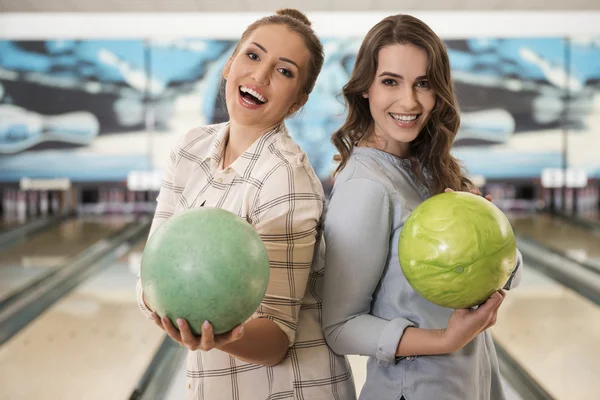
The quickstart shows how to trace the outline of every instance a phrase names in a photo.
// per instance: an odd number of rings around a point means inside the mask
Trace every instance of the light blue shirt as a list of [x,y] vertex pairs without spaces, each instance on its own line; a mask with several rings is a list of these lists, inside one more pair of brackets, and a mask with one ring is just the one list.
[[[367,379],[360,396],[360,400],[397,400],[404,396],[406,400],[501,400],[505,398],[501,383],[497,358],[490,333],[486,331],[460,350],[452,354],[435,356],[395,357],[397,347],[405,329],[412,326],[427,329],[445,329],[453,310],[430,303],[415,292],[404,277],[399,264],[397,244],[402,227],[411,211],[430,196],[428,189],[417,181],[410,167],[410,161],[372,148],[356,147],[346,166],[336,179],[324,220],[326,250],[323,313],[323,325],[328,344],[338,354],[356,354],[368,356]],[[517,265],[507,289],[519,282],[521,257],[519,252]]]

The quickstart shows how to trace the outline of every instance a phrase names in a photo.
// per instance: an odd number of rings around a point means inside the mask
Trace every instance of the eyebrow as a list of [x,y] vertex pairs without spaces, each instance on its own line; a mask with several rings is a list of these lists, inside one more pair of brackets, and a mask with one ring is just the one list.
[[[300,69],[297,63],[292,60],[288,59],[289,58],[280,57],[279,60],[289,63],[290,63],[297,67],[296,68]],[[267,49],[263,46],[256,42],[250,42],[260,48],[263,52],[268,53]]]
[[266,53],[268,53],[268,52],[265,47],[264,47],[258,43],[256,42],[250,42],[253,44],[260,48],[260,49]]
[[287,62],[292,64],[297,67],[296,68],[300,69],[298,65],[293,61],[289,59],[281,57],[279,59],[282,61]]
[[[403,76],[398,74],[386,71],[384,71],[378,76],[380,77],[385,76],[389,76],[394,77],[400,79],[404,79]],[[428,78],[424,75],[418,77],[414,80],[419,80],[426,79]]]

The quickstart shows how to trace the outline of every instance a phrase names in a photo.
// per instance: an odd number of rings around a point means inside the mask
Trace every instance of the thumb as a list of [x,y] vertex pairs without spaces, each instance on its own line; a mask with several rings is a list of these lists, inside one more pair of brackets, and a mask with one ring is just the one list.
[[478,309],[478,310],[482,310],[482,312],[490,312],[494,310],[499,307],[503,299],[503,296],[499,293],[498,292],[494,292]]

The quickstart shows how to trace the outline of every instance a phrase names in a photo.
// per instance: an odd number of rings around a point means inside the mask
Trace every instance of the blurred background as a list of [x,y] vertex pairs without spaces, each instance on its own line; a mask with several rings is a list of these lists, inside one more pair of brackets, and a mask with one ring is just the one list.
[[[350,75],[359,45],[367,31],[387,14],[410,13],[426,21],[447,44],[463,121],[453,149],[473,180],[510,216],[525,262],[524,284],[506,298],[493,334],[509,399],[597,399],[600,392],[600,117],[600,3],[592,0],[505,0],[367,1],[318,0],[291,1],[113,0],[0,0],[0,368],[0,399],[172,399],[185,397],[184,352],[145,321],[137,309],[134,294],[135,279],[167,156],[176,137],[197,126],[228,120],[220,94],[222,69],[247,24],[282,7],[296,7],[307,14],[325,46],[325,64],[305,109],[286,123],[294,138],[306,151],[326,190],[330,189],[334,150],[329,138],[345,119],[343,99],[339,94]],[[351,356],[358,391],[364,381],[364,358]]]

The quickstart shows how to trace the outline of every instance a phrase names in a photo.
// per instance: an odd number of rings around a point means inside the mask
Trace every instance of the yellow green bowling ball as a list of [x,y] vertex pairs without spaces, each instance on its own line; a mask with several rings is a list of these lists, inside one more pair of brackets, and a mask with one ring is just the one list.
[[493,292],[502,288],[508,280],[516,262],[516,241],[511,225],[502,211],[492,203],[480,196],[465,192],[450,192],[433,196],[422,203],[412,211],[404,225],[398,242],[399,260],[404,275],[414,290],[427,300],[440,306],[457,309],[470,307],[483,303]]
[[222,209],[201,207],[184,211],[170,218],[154,232],[147,242],[141,261],[141,281],[145,297],[150,307],[161,317],[167,315],[176,327],[176,319],[181,318],[186,319],[195,335],[201,334],[201,327],[204,321],[211,322],[215,334],[227,332],[248,319],[258,308],[266,292],[269,278],[269,259],[262,240],[251,224],[233,213]]

